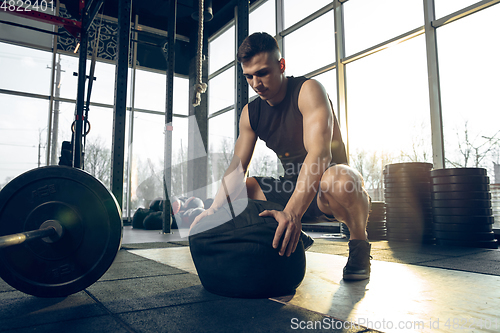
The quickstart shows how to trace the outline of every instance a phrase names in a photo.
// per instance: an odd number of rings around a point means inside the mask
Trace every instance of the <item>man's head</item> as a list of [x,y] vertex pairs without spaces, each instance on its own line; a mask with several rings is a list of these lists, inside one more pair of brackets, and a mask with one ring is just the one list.
[[249,36],[243,41],[238,50],[237,57],[238,62],[243,63],[249,60],[254,56],[259,53],[264,52],[269,53],[275,55],[278,61],[281,59],[281,55],[279,47],[276,40],[270,35],[264,32],[256,32]]
[[252,88],[259,95],[261,99],[268,101],[269,104],[273,105],[280,102],[284,97],[286,90],[283,83],[286,79],[284,75],[285,67],[285,62],[281,55],[277,42],[273,37],[266,33],[254,33],[246,38],[240,46],[237,55],[237,59],[240,63],[247,81]]

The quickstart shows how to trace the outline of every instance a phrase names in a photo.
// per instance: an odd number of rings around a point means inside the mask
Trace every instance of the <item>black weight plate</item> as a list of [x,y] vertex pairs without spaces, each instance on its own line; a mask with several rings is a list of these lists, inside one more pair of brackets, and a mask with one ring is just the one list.
[[488,232],[492,231],[492,225],[490,224],[454,224],[438,223],[434,223],[433,226],[433,230],[436,231],[460,232]]
[[388,233],[386,238],[390,241],[401,241],[418,242],[422,242],[424,237],[423,235],[412,234],[394,233]]
[[431,196],[431,191],[420,191],[420,192],[413,190],[408,190],[400,191],[389,189],[385,189],[384,191],[384,195],[387,201],[388,198],[392,199],[396,198],[403,199],[411,199],[426,200],[424,199],[430,200]]
[[425,230],[428,232],[432,232],[432,223],[427,223],[415,221],[397,221],[389,223],[386,227],[388,231],[389,230],[401,229],[412,230],[421,230],[421,231]]
[[494,217],[492,216],[445,216],[435,215],[434,217],[434,221],[435,223],[458,224],[493,224],[494,222]]
[[456,240],[473,241],[490,241],[495,239],[495,236],[493,232],[456,232],[438,231],[434,231],[435,238],[440,239]]
[[391,206],[391,205],[403,203],[404,204],[423,205],[431,206],[431,202],[430,198],[427,200],[421,200],[418,198],[401,198],[395,197],[397,198],[386,198],[386,206]]
[[453,208],[447,207],[449,208],[433,208],[432,210],[434,215],[444,216],[453,215],[465,216],[484,215],[492,215],[492,210],[487,208],[476,208],[472,207],[458,208]]
[[432,184],[467,184],[474,183],[489,184],[489,177],[485,176],[448,176],[446,177],[436,177],[432,178]]
[[387,216],[386,221],[386,223],[391,223],[400,221],[403,222],[409,222],[413,223],[417,221],[421,221],[418,223],[432,223],[433,221],[433,216],[429,214],[411,214],[395,213]]
[[420,191],[429,191],[431,187],[430,188],[430,183],[418,183],[398,182],[387,182],[385,183],[384,184],[384,188],[392,190],[397,189],[395,190],[402,189],[406,189],[411,190],[416,189]]
[[367,230],[376,231],[386,231],[387,229],[386,225],[382,226],[370,227],[367,227]]
[[386,212],[390,211],[394,211],[394,209],[398,209],[419,210],[428,210],[432,207],[430,203],[425,205],[424,204],[420,204],[414,203],[416,204],[408,203],[393,203],[395,204],[391,204],[387,205]]
[[386,233],[387,231],[386,227],[381,229],[367,229],[368,234],[369,233],[378,234]]
[[395,224],[396,225],[389,225],[387,226],[387,230],[391,232],[405,232],[410,233],[414,232],[421,233],[426,233],[431,234],[433,231],[431,227],[432,226],[423,226],[408,224],[403,224],[399,225]]
[[414,169],[421,170],[428,170],[430,171],[434,164],[422,162],[408,162],[406,163],[397,163],[389,164],[384,166],[384,170],[390,171],[403,170],[416,170]]
[[386,223],[386,221],[385,220],[381,221],[372,221],[368,220],[367,226],[369,227],[373,226],[374,227],[385,227]]
[[375,240],[373,241],[380,240],[387,240],[387,235],[375,235],[368,238],[370,240]]
[[376,227],[366,228],[367,231],[376,232],[382,232],[387,230],[388,229],[384,226],[385,227]]
[[421,183],[428,184],[431,182],[430,177],[425,178],[421,177],[420,178],[416,177],[398,177],[392,176],[394,177],[386,176],[388,177],[384,177],[384,183],[387,184],[398,183],[419,184]]
[[431,170],[430,174],[433,177],[456,176],[464,176],[483,175],[487,175],[487,170],[483,168],[450,168],[448,169],[439,169]]
[[368,220],[368,224],[376,225],[379,224],[381,225],[385,223],[386,219],[385,217],[382,219],[371,219],[369,216]]
[[433,223],[433,217],[432,215],[428,215],[418,216],[414,215],[406,216],[402,214],[394,214],[396,215],[391,215],[387,216],[386,221],[386,223],[400,222],[419,223]]
[[491,193],[487,191],[471,191],[467,192],[435,192],[431,193],[431,197],[435,200],[491,200]]
[[122,231],[122,222],[119,207],[114,197],[101,182],[82,170],[60,166],[50,166],[29,171],[19,176],[6,185],[0,193],[0,236],[38,229],[43,222],[50,219],[58,220],[64,228],[64,234],[58,242],[47,243],[39,239],[22,244],[0,249],[0,277],[13,287],[25,293],[40,297],[63,297],[81,291],[95,282],[105,273],[112,263],[121,245]]
[[374,240],[379,239],[383,239],[387,237],[387,233],[386,232],[382,233],[374,233],[368,232],[368,239]]
[[389,234],[413,234],[417,235],[428,234],[432,234],[432,230],[428,229],[411,228],[407,228],[403,227],[398,228],[390,227],[392,228],[387,228],[388,235]]
[[401,178],[420,179],[430,181],[430,172],[425,170],[411,170],[407,171],[405,170],[393,171],[389,172],[385,170],[384,169],[383,174],[384,179],[390,178],[393,179]]
[[424,184],[421,186],[416,186],[412,185],[404,186],[397,183],[392,183],[392,186],[387,187],[386,185],[384,188],[384,192],[387,193],[395,192],[396,193],[406,192],[413,193],[422,193],[430,192],[430,191],[432,187],[430,184]]
[[491,208],[491,200],[433,200],[432,203],[432,207],[436,208],[449,207],[455,207],[459,208],[460,207],[464,208],[468,207],[485,208]]
[[431,200],[431,196],[430,192],[422,193],[418,194],[412,193],[393,193],[389,192],[384,194],[387,201],[389,203],[393,202],[393,199],[398,199],[402,201],[405,200],[411,200],[417,202],[426,202]]
[[369,214],[369,218],[372,217],[370,218],[384,219],[385,217],[385,210],[384,208],[384,212],[370,212]]
[[384,220],[385,218],[385,211],[382,213],[374,213],[370,212],[368,218],[370,220],[374,220],[372,221],[379,220]]
[[477,183],[473,183],[471,184],[450,184],[436,185],[432,185],[432,192],[462,192],[483,191],[489,191],[490,189],[489,185],[480,183],[476,184]]
[[[432,212],[431,207],[419,207],[421,208],[415,207],[411,208],[409,207],[405,207],[393,206],[395,207],[390,206],[392,207],[387,207],[386,216],[389,214],[391,215],[398,214],[420,214],[418,215],[432,214]],[[450,214],[448,215],[452,215],[454,214]],[[460,214],[456,214],[454,215],[458,215]]]
[[384,193],[386,196],[392,194],[404,196],[410,195],[417,196],[427,195],[430,196],[431,188],[431,187],[426,188],[404,187],[393,187],[389,188],[384,188]]
[[496,240],[488,241],[460,241],[454,240],[436,239],[436,244],[442,246],[449,246],[470,247],[481,248],[496,249],[498,248],[498,244]]

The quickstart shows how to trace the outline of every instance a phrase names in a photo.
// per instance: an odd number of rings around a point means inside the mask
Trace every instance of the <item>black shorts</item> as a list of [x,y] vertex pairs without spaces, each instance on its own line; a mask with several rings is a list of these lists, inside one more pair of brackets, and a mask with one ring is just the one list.
[[[272,177],[252,177],[256,179],[265,196],[267,201],[278,203],[284,206],[287,204],[294,191],[296,185],[295,181],[283,178],[276,179]],[[319,208],[317,202],[318,193],[316,195],[306,211],[303,217],[304,220],[316,220],[320,217],[325,216],[333,220],[334,216],[323,213]]]

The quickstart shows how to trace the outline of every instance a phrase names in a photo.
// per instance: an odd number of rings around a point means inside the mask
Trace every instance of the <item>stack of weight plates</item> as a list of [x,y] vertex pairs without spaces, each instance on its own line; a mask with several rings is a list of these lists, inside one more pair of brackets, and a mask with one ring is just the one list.
[[421,243],[432,243],[434,239],[432,229],[432,213],[430,183],[430,171],[433,165],[429,163],[412,162],[410,163],[401,163],[386,165],[384,168],[384,178],[386,210],[387,240],[392,241],[399,241]]
[[432,203],[434,218],[434,234],[437,245],[446,245],[488,248],[498,248],[492,229],[494,221],[491,206],[491,197],[486,168],[457,168],[455,169],[439,169],[431,171],[432,187]]
[[[368,240],[385,240],[387,236],[387,233],[385,217],[385,203],[380,201],[375,201],[371,203],[371,208],[370,213],[368,219],[367,228]],[[346,224],[341,223],[341,233],[345,235],[349,240],[350,236],[350,232]]]
[[385,202],[381,201],[372,201],[370,214],[369,214],[367,227],[368,239],[373,240],[383,240],[387,239],[387,231],[385,213]]

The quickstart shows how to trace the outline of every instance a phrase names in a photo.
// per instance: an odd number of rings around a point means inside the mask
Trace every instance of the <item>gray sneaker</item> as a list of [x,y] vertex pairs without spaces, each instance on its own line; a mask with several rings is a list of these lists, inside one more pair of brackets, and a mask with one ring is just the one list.
[[364,240],[350,240],[348,244],[349,248],[349,254],[348,261],[346,265],[343,270],[343,280],[364,280],[370,277],[371,266],[370,262],[371,256],[370,257],[371,244]]

